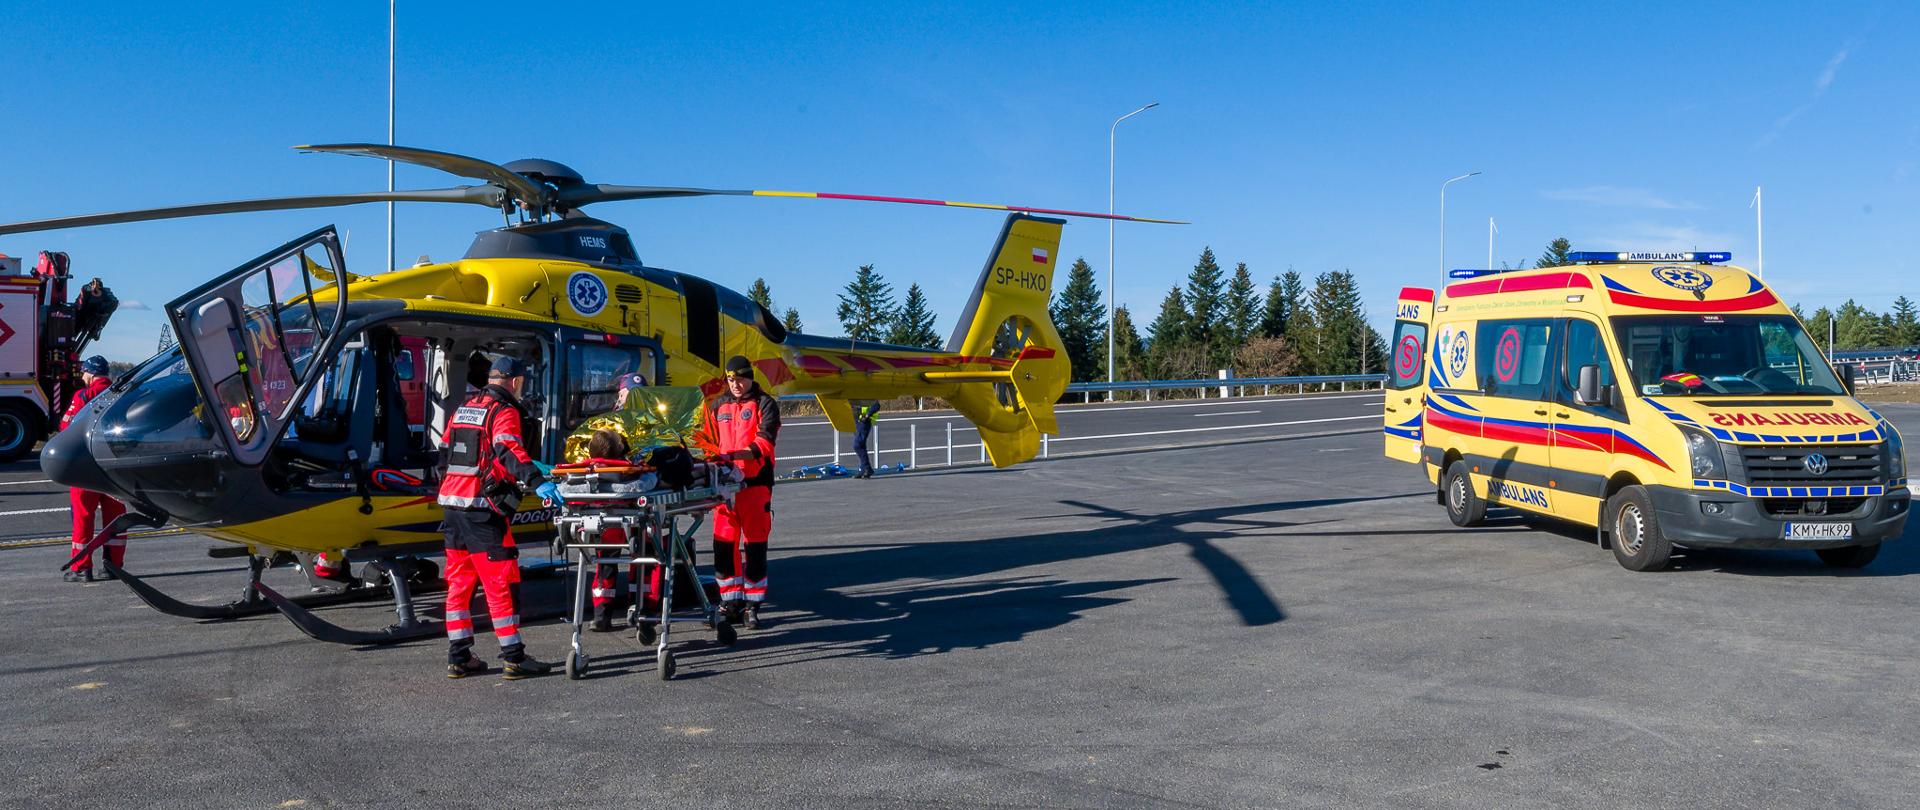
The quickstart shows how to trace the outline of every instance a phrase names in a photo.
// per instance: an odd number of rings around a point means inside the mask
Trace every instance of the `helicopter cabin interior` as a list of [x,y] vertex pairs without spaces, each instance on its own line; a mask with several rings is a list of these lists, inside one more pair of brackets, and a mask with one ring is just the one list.
[[[428,491],[436,484],[444,427],[452,412],[483,386],[494,359],[511,355],[526,364],[529,373],[520,398],[528,414],[523,425],[523,441],[535,458],[545,459],[582,420],[617,406],[620,379],[637,372],[653,384],[660,380],[665,358],[651,340],[615,340],[558,330],[410,318],[383,320],[351,334],[310,390],[266,464],[283,491],[342,491],[368,486],[377,491]],[[374,475],[374,471],[395,471],[402,475]]]

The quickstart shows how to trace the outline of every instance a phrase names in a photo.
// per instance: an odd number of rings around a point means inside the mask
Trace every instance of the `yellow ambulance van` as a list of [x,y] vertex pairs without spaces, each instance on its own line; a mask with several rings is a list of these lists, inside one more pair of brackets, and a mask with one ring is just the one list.
[[1521,271],[1458,271],[1441,292],[1409,287],[1400,292],[1384,415],[1385,455],[1421,466],[1455,525],[1480,523],[1492,504],[1593,526],[1623,567],[1641,572],[1663,568],[1675,546],[1808,549],[1832,567],[1861,567],[1874,560],[1881,543],[1901,536],[1911,501],[1901,436],[1885,419],[1851,395],[1851,367],[1831,368],[1790,309],[1766,285],[1719,253],[1574,253],[1572,265]]

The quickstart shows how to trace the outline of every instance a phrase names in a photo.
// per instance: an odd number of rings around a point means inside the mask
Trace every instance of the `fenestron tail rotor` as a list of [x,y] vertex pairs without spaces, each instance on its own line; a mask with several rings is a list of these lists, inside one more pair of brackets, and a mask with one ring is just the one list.
[[938,206],[1164,224],[1187,224],[1173,220],[1023,206],[904,197],[821,192],[598,184],[587,183],[572,169],[548,160],[523,160],[504,165],[466,156],[418,148],[377,144],[322,144],[295,147],[306,152],[354,155],[421,165],[468,178],[484,180],[486,184],[437,189],[277,197],[168,207],[48,219],[0,225],[0,235],[205,215],[327,207],[384,202],[432,202],[483,205],[511,214],[516,208],[534,220],[563,215],[593,203],[709,196],[730,196],[840,200]]

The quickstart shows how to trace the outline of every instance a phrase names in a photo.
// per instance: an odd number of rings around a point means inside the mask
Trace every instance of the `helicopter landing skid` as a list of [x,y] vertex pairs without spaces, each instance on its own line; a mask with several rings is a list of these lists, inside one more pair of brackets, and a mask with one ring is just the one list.
[[[419,618],[413,606],[411,589],[404,572],[389,570],[388,579],[398,621],[382,630],[368,631],[346,628],[322,618],[308,609],[313,603],[309,601],[289,599],[263,584],[255,583],[252,588],[299,629],[315,640],[354,646],[383,646],[445,635],[445,622]],[[537,612],[520,613],[522,623],[552,618],[563,614],[557,608]],[[475,615],[473,622],[476,632],[491,631],[490,618]],[[388,567],[391,562],[377,561],[370,564]]]
[[[199,605],[176,599],[145,580],[110,562],[105,563],[106,570],[128,586],[147,605],[164,614],[199,621],[227,621],[275,612],[276,607],[258,593],[261,575],[270,562],[270,557],[249,556],[249,582],[238,599],[223,605]],[[309,607],[318,607],[362,601],[372,598],[377,592],[371,589],[356,588],[334,593],[317,594],[299,599],[298,604]]]

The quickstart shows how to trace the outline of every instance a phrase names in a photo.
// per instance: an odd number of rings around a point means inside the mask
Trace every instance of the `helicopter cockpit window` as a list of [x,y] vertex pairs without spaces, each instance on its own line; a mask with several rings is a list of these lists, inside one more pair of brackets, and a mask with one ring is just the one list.
[[637,372],[652,382],[656,381],[656,355],[651,347],[576,342],[569,344],[562,430],[570,432],[588,417],[613,410],[619,405],[620,378]]

